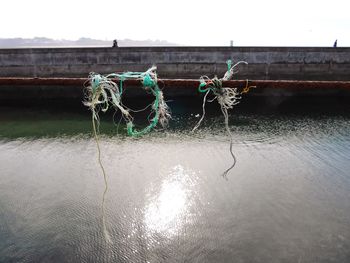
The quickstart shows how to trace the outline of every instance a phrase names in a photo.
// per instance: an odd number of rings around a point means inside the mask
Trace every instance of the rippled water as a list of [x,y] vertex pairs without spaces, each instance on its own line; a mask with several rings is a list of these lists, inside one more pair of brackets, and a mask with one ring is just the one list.
[[102,158],[108,177],[109,187],[106,198],[106,226],[113,243],[107,243],[102,232],[101,204],[104,187],[103,177],[97,161],[97,151],[95,141],[87,134],[90,130],[89,117],[71,120],[59,119],[32,118],[26,123],[3,118],[1,122],[0,159],[0,262],[350,262],[350,115],[330,116],[292,116],[274,115],[236,114],[230,119],[234,140],[233,150],[237,158],[237,165],[228,175],[228,181],[219,175],[233,163],[229,151],[229,139],[224,132],[223,117],[212,116],[196,134],[191,134],[187,125],[195,123],[196,117],[172,120],[177,128],[156,132],[137,140],[123,136],[113,136],[108,132],[100,138]]

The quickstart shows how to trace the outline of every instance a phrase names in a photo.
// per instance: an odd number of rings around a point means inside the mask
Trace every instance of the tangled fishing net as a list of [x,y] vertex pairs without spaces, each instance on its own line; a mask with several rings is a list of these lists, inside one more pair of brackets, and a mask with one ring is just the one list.
[[[108,183],[106,173],[101,158],[101,153],[98,136],[99,132],[99,111],[106,112],[112,106],[116,111],[120,111],[122,116],[126,123],[128,135],[135,136],[141,136],[151,131],[159,122],[162,127],[166,127],[170,118],[171,118],[170,111],[164,99],[163,93],[158,86],[158,80],[155,65],[145,72],[136,72],[114,73],[105,76],[95,73],[90,73],[87,81],[85,87],[87,91],[83,104],[91,109],[92,115],[92,122],[94,137],[95,138],[98,151],[98,161],[103,174],[105,186],[102,199],[102,222],[103,232],[105,239],[108,243],[112,243],[111,239],[106,226],[105,213],[105,200],[108,187]],[[133,118],[130,113],[132,110],[122,104],[123,86],[123,82],[127,79],[135,79],[139,80],[145,90],[150,92],[156,97],[151,107],[152,111],[150,115],[155,115],[150,120],[149,125],[139,131],[135,130],[133,122]]]
[[[88,81],[89,84],[86,88],[88,92],[86,96],[86,100],[83,102],[85,106],[89,107],[92,113],[93,120],[99,124],[99,118],[98,111],[106,112],[111,105],[116,111],[120,111],[127,125],[127,131],[128,135],[135,136],[143,135],[149,132],[159,124],[164,128],[166,127],[171,116],[169,108],[165,102],[163,94],[158,85],[158,79],[156,71],[156,66],[153,66],[145,72],[136,72],[114,73],[105,76],[95,73],[90,73]],[[138,79],[142,85],[142,88],[154,95],[155,99],[152,105],[152,111],[150,115],[155,115],[150,120],[150,124],[138,132],[134,127],[133,118],[130,112],[133,111],[122,104],[123,86],[123,82],[128,79]],[[118,87],[117,81],[120,83]]]
[[238,65],[243,64],[249,64],[244,61],[240,61],[233,65],[231,60],[227,60],[227,65],[228,69],[223,78],[219,79],[216,75],[212,80],[207,76],[200,76],[200,84],[198,89],[200,93],[205,93],[203,100],[202,108],[203,112],[200,119],[192,131],[193,132],[199,127],[204,118],[205,114],[205,106],[207,99],[208,94],[211,92],[213,93],[214,97],[210,102],[214,101],[216,99],[220,106],[225,120],[225,126],[226,130],[230,137],[230,151],[233,161],[232,165],[228,169],[224,171],[222,175],[226,178],[229,171],[235,166],[236,162],[236,158],[232,151],[233,143],[233,136],[229,128],[228,121],[229,116],[228,114],[228,110],[231,109],[240,102],[241,94],[249,91],[252,86],[248,86],[248,81],[246,82],[246,86],[241,93],[237,88],[223,87],[222,82],[231,79],[233,75],[238,72],[236,69]]

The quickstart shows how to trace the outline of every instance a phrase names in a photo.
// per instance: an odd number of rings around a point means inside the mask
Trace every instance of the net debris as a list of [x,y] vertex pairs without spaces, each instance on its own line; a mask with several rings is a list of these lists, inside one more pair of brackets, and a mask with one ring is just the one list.
[[232,165],[227,169],[223,172],[222,176],[226,178],[229,171],[235,166],[236,162],[236,158],[232,150],[233,146],[233,135],[229,127],[228,121],[229,117],[228,110],[233,109],[233,107],[239,103],[241,98],[241,94],[246,93],[254,86],[248,86],[248,79],[245,87],[241,92],[236,88],[223,87],[222,81],[231,80],[234,74],[238,73],[237,67],[241,64],[249,64],[244,61],[239,61],[233,65],[231,60],[227,60],[227,70],[223,77],[219,79],[217,76],[211,79],[207,76],[200,76],[200,83],[198,89],[199,93],[205,93],[203,100],[202,109],[203,112],[201,118],[192,130],[193,133],[201,124],[205,116],[205,106],[209,93],[213,93],[214,97],[210,102],[216,100],[219,104],[225,120],[225,128],[227,132],[230,137],[230,153],[232,157],[233,161]]
[[[105,187],[102,198],[102,228],[105,239],[107,243],[112,243],[112,241],[106,225],[105,206],[105,201],[108,188],[108,182],[106,173],[101,158],[101,152],[99,140],[99,111],[106,112],[111,105],[116,111],[120,111],[124,120],[126,121],[128,135],[136,137],[143,135],[151,131],[159,122],[162,127],[166,127],[171,116],[169,108],[165,102],[163,94],[158,85],[158,80],[155,66],[153,66],[145,72],[136,72],[114,73],[104,76],[93,72],[89,74],[88,80],[85,85],[87,90],[86,99],[83,103],[86,106],[92,111],[92,120],[93,132],[97,147],[98,153],[98,161],[103,175]],[[130,113],[132,110],[122,104],[123,86],[123,82],[127,79],[139,79],[144,89],[151,92],[156,97],[152,105],[152,110],[151,115],[154,114],[154,116],[151,120],[149,125],[139,131],[134,129],[133,118]],[[119,81],[119,87],[118,85],[116,81]]]
[[[135,72],[113,73],[105,76],[95,73],[90,73],[88,81],[86,100],[83,102],[85,106],[89,107],[92,112],[92,115],[95,121],[99,122],[99,117],[98,113],[100,109],[105,113],[111,105],[116,110],[121,112],[122,116],[126,123],[128,135],[137,137],[148,133],[159,124],[164,128],[168,125],[168,122],[171,117],[171,114],[169,108],[164,99],[163,91],[158,86],[157,66],[153,66],[144,72]],[[123,86],[123,81],[130,79],[135,79],[140,80],[140,84],[142,84],[142,88],[153,95],[155,99],[151,106],[152,111],[150,115],[153,115],[148,126],[147,126],[141,130],[135,130],[134,119],[131,113],[131,109],[122,104]],[[119,87],[117,83],[117,82],[119,82]]]

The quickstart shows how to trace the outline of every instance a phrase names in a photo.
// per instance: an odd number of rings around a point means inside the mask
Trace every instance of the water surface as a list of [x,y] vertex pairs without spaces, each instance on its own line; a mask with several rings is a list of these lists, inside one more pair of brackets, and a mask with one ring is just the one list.
[[102,173],[97,161],[96,143],[91,135],[90,115],[54,115],[48,111],[2,116],[0,127],[0,262],[350,262],[350,115],[319,115],[233,114],[230,121],[234,139],[233,149],[238,161],[225,180],[220,174],[233,163],[229,153],[229,139],[224,131],[223,118],[219,115],[210,116],[196,134],[189,133],[198,118],[193,115],[177,115],[168,131],[157,131],[138,139],[126,137],[121,126],[121,135],[115,135],[115,125],[107,120],[101,122],[102,134],[100,138],[102,161],[107,173],[109,187],[106,197],[106,224],[112,243],[106,242],[102,229],[101,204],[104,185]]

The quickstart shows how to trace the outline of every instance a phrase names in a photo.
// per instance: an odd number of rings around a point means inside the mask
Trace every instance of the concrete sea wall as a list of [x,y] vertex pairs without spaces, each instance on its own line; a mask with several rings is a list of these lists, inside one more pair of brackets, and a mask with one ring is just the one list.
[[235,62],[242,60],[247,61],[249,65],[240,65],[237,79],[286,80],[350,80],[350,48],[306,47],[120,47],[116,48],[108,47],[106,48],[39,48],[17,49],[0,49],[0,77],[87,77],[89,72],[93,71],[103,74],[119,71],[144,71],[153,64],[158,65],[158,73],[161,78],[198,78],[202,75],[207,75],[211,77],[215,75],[222,76],[226,70],[226,60],[231,59]]

